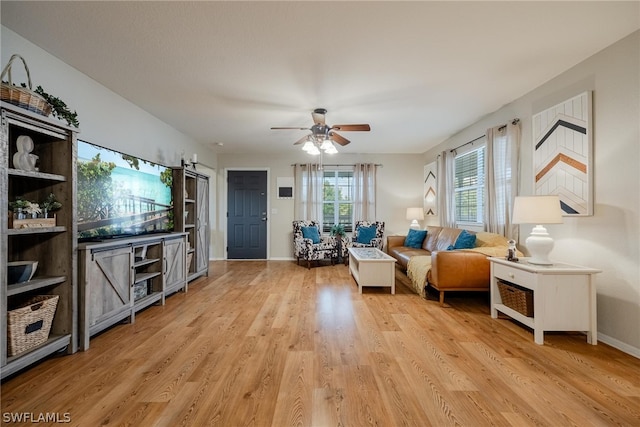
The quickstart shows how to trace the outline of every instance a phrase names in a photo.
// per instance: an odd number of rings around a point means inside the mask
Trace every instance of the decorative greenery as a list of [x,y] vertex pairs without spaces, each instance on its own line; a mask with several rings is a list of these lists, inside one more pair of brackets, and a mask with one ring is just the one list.
[[331,228],[329,233],[333,236],[338,236],[342,237],[346,236],[345,228],[343,224],[334,224]]
[[31,202],[27,202],[29,203],[25,210],[28,214],[33,215],[38,215],[42,212],[40,207],[38,203]]
[[40,203],[40,207],[46,211],[48,212],[52,212],[57,210],[61,208],[62,204],[58,201],[53,193],[51,193],[41,202]]
[[27,200],[21,197],[17,197],[15,201],[9,203],[9,209],[13,211],[17,210],[18,209],[25,209],[29,207],[31,203]]
[[52,107],[52,112],[53,116],[62,119],[66,120],[69,125],[78,128],[79,126],[79,122],[77,118],[77,113],[75,110],[72,114],[65,102],[58,98],[45,92],[41,86],[37,86],[35,92],[42,96]]

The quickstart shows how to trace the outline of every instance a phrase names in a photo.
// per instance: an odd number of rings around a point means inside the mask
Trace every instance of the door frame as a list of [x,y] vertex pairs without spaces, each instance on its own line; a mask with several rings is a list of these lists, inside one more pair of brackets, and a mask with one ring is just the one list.
[[[221,229],[224,230],[224,240],[223,245],[224,259],[228,261],[228,253],[227,249],[228,245],[227,227],[228,199],[228,179],[230,171],[266,171],[267,179],[267,204],[266,208],[267,214],[266,245],[266,259],[270,260],[270,243],[271,203],[270,199],[271,179],[270,168],[266,167],[230,167],[224,169],[223,196],[222,210],[221,214],[222,220]],[[242,261],[244,260],[233,259],[233,261]],[[256,260],[250,259],[246,261],[254,261]]]

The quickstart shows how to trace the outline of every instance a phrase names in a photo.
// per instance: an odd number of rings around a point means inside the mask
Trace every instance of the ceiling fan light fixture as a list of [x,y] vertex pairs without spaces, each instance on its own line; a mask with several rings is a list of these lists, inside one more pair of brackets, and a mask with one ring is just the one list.
[[309,152],[317,148],[315,146],[314,144],[311,140],[307,140],[304,144],[302,148],[303,151]]
[[313,155],[317,155],[321,154],[320,150],[319,149],[316,145],[313,145],[312,148],[308,149],[307,152],[309,154]]
[[331,145],[326,149],[325,148],[325,153],[328,154],[336,154],[339,152],[333,144],[329,144]]
[[332,143],[331,140],[327,139],[326,139],[321,143],[320,148],[325,151],[326,151],[332,148],[336,149],[335,148]]
[[336,145],[345,146],[351,142],[333,130],[344,131],[370,131],[370,125],[366,124],[347,124],[330,126],[326,124],[325,117],[327,110],[323,108],[315,108],[312,113],[313,124],[310,128],[300,127],[271,127],[272,130],[306,130],[311,131],[311,133],[295,142],[294,145],[303,144],[302,150],[312,155],[320,155],[320,165],[322,165],[322,154],[334,154],[338,153]]

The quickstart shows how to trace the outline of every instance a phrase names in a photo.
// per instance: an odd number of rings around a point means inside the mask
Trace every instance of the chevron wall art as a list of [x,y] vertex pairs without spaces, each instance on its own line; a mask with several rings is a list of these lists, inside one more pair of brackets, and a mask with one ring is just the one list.
[[426,216],[431,215],[436,215],[437,199],[437,181],[436,177],[437,169],[436,161],[424,166],[424,211]]
[[591,120],[592,109],[591,92],[587,91],[541,112],[534,115],[532,123],[534,151],[534,190],[536,195],[559,195],[564,216],[584,216],[593,214],[592,185],[593,172],[591,164],[592,158],[592,141]]

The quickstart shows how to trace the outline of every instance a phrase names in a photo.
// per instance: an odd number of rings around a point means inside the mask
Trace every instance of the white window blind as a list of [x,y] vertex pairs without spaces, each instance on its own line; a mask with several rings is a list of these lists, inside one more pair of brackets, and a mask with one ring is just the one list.
[[456,156],[455,161],[455,167],[454,182],[455,192],[456,222],[461,223],[483,223],[484,194],[485,178],[484,154],[485,150],[484,146]]

